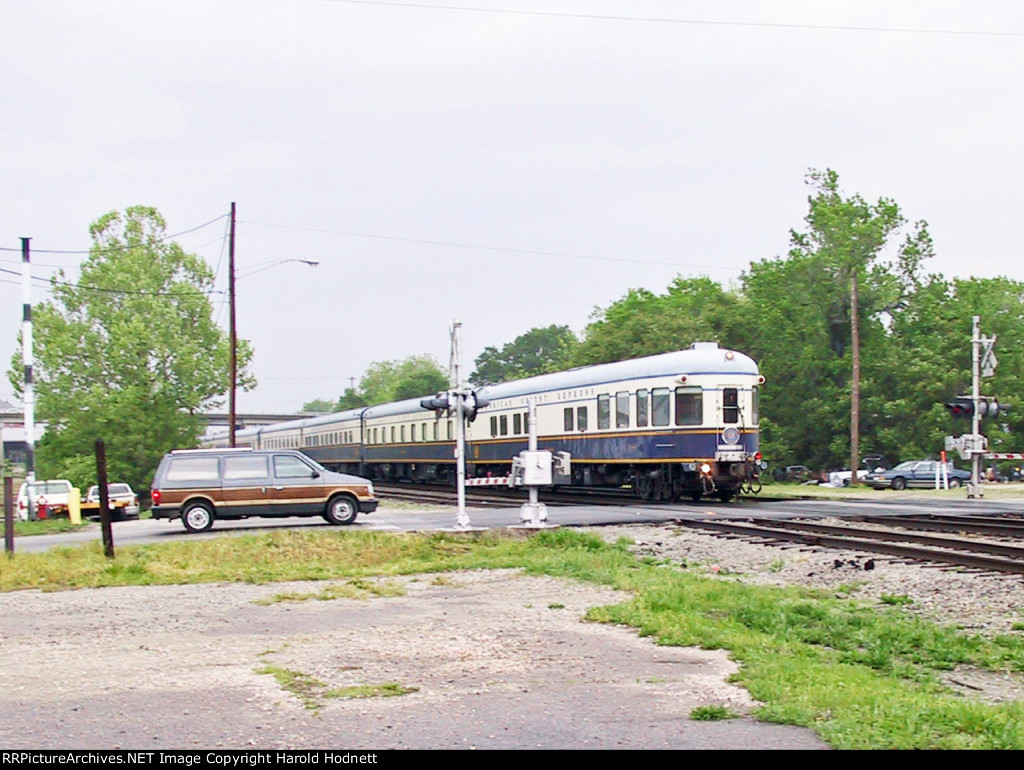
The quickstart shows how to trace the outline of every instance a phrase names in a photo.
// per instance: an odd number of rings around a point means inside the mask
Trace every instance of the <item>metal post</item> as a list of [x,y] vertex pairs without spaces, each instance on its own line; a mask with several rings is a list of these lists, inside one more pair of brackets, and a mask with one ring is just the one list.
[[98,438],[95,442],[95,450],[98,488],[100,497],[100,517],[104,552],[107,558],[113,559],[115,555],[107,490],[108,483],[105,453],[105,442]]
[[[981,418],[979,406],[980,402],[980,348],[981,344],[980,331],[980,316],[975,315],[972,321],[972,398],[973,408],[971,433],[975,437],[979,435]],[[976,447],[971,456],[972,469],[970,482],[968,486],[968,498],[979,498],[983,496],[980,477],[982,455]]]
[[457,477],[457,528],[467,530],[470,526],[470,520],[466,510],[465,487],[466,468],[465,463],[465,434],[464,389],[461,372],[461,357],[460,340],[461,322],[453,321],[451,329],[451,362],[453,391],[449,395],[449,404],[454,398],[456,409],[456,453]]
[[9,476],[4,476],[3,481],[4,503],[5,541],[5,551],[10,555],[14,553],[14,510],[13,487],[13,479]]
[[235,447],[236,443],[235,429],[236,417],[237,359],[236,308],[235,281],[235,240],[236,204],[232,201],[230,213],[229,258],[229,360],[230,378],[229,401],[229,447]]

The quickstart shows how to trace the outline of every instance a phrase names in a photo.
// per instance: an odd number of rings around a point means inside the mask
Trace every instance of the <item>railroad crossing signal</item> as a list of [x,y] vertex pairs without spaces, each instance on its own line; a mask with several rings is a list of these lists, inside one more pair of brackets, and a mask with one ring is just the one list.
[[[966,396],[957,396],[945,405],[954,419],[965,418],[971,419],[975,413],[975,403],[973,398]],[[979,397],[977,404],[977,414],[979,418],[996,417],[1001,413],[1006,412],[1008,407],[999,403],[995,397]]]
[[946,408],[950,411],[950,415],[955,419],[964,418],[972,418],[974,414],[974,402],[972,398],[963,396],[957,396],[951,401],[945,404]]
[[994,371],[998,364],[998,361],[993,350],[997,337],[994,336],[990,338],[981,337],[980,342],[984,347],[981,360],[981,376],[990,377],[994,375]]

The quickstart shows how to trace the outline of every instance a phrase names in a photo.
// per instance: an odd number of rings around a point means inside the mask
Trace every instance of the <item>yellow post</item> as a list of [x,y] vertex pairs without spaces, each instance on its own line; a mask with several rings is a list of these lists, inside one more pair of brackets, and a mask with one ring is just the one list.
[[69,495],[68,506],[69,520],[74,525],[81,525],[81,505],[80,490],[76,488],[72,488]]

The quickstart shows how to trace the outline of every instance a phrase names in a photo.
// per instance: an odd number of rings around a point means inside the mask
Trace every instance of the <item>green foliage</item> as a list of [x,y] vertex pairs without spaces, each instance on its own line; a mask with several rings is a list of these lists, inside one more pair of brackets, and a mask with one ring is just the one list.
[[744,300],[737,293],[727,290],[709,278],[687,278],[677,277],[663,295],[656,295],[646,290],[631,289],[624,297],[605,309],[596,311],[584,333],[584,340],[576,349],[573,361],[574,365],[586,365],[646,356],[685,348],[695,341],[717,341],[724,346],[745,349],[747,340],[742,334],[746,313]]
[[[51,299],[36,307],[33,314],[37,416],[49,426],[37,449],[40,477],[70,478],[81,489],[95,482],[94,442],[102,437],[106,443],[108,477],[145,490],[161,456],[171,448],[195,445],[202,430],[197,414],[216,405],[229,387],[229,339],[213,321],[209,295],[214,275],[202,259],[164,240],[165,222],[155,209],[140,206],[104,215],[89,228],[94,243],[75,283],[69,282],[61,270],[51,282]],[[237,348],[240,385],[245,389],[255,382],[245,371],[252,354],[248,345],[241,340]],[[13,360],[9,378],[18,390],[22,372],[18,360]]]
[[378,404],[410,398],[426,396],[448,388],[448,378],[436,361],[428,355],[417,355],[402,360],[374,362],[368,368],[360,382],[360,395],[367,405]]
[[[952,426],[942,404],[971,387],[971,317],[979,314],[985,336],[998,335],[999,368],[982,390],[1006,404],[1024,390],[1024,284],[1006,278],[949,280],[924,273],[923,267],[934,251],[926,223],[907,224],[895,202],[884,198],[870,204],[858,195],[842,196],[835,171],[811,171],[806,232],[791,232],[791,250],[786,256],[753,261],[735,288],[724,287],[707,278],[676,278],[663,295],[634,288],[608,307],[595,313],[574,356],[574,364],[600,363],[680,349],[697,340],[711,340],[753,356],[767,380],[761,391],[761,451],[775,465],[804,464],[814,469],[847,468],[850,462],[851,376],[851,278],[857,276],[861,365],[860,454],[881,454],[893,460],[936,457],[946,434],[963,432],[963,426]],[[1015,409],[983,426],[995,451],[1021,451],[1019,436],[1024,430],[1024,409]]]
[[318,412],[325,413],[335,411],[336,402],[326,399],[319,398],[308,402],[304,403],[301,409],[302,412]]
[[699,706],[691,710],[690,719],[697,721],[717,721],[727,719],[736,718],[738,715],[734,713],[724,706],[715,704]]
[[476,369],[469,378],[475,385],[485,385],[520,379],[536,375],[558,371],[568,367],[578,343],[577,338],[567,326],[552,325],[547,327],[532,329],[499,349],[489,345],[475,360]]

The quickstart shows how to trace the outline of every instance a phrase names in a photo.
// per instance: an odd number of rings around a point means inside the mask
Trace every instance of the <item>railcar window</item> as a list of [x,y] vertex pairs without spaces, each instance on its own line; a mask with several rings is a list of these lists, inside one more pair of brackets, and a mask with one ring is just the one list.
[[497,416],[491,416],[490,421],[490,435],[493,437],[497,435]]
[[453,433],[452,421],[448,419],[447,424],[447,439],[452,441]]
[[629,395],[628,391],[616,392],[616,428],[628,428],[630,424],[630,410]]
[[529,414],[530,413],[526,412],[522,414],[522,418],[523,432],[528,434],[530,429],[529,422]]
[[391,443],[395,443],[395,438],[396,434],[395,427],[394,425],[390,426],[390,441]]
[[606,394],[598,395],[597,412],[597,426],[599,430],[610,428],[610,396]]
[[438,440],[438,424],[436,421],[433,426],[433,438],[435,441]]
[[723,388],[723,423],[728,424],[735,424],[739,422],[738,388]]
[[416,424],[410,425],[410,435],[411,441],[415,442],[417,433]]
[[563,428],[566,432],[570,432],[574,430],[573,410],[572,406],[564,409],[563,414]]
[[675,395],[675,425],[701,425],[703,421],[702,389],[696,386],[686,386],[676,388]]
[[508,434],[508,420],[506,415],[500,415],[499,421],[500,435],[504,436]]
[[751,421],[752,425],[758,425],[759,421],[759,388],[755,385],[752,389],[752,408]]
[[521,415],[517,413],[513,415],[513,427],[512,429],[513,435],[518,435],[522,433],[522,422]]
[[648,425],[649,405],[649,392],[645,389],[637,391],[636,396],[637,427],[645,427]]
[[405,426],[401,424],[400,429],[400,442],[403,443],[405,442],[406,436]]
[[585,405],[577,408],[577,429],[582,432],[586,431],[588,427],[588,409]]
[[652,425],[657,426],[666,426],[670,424],[670,394],[668,388],[656,388],[651,391],[652,403]]

